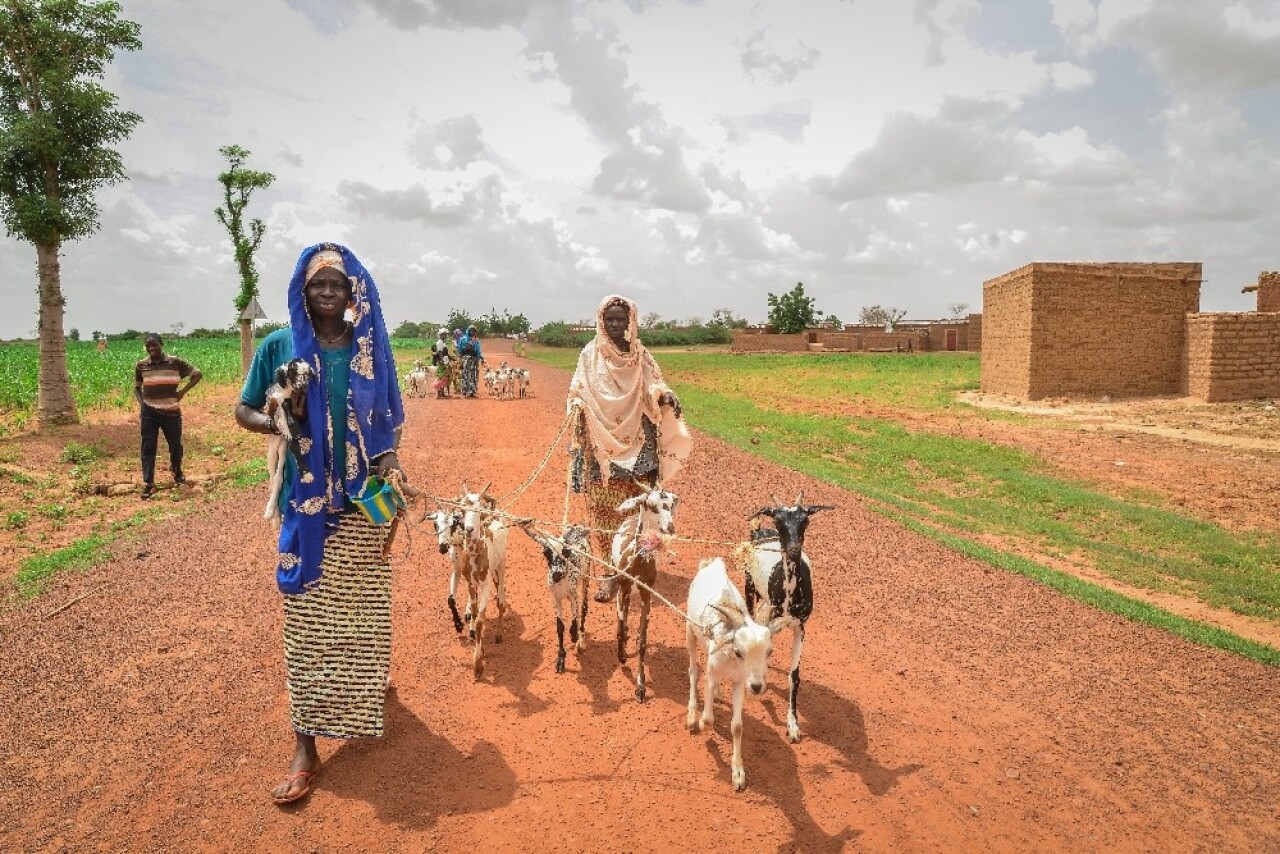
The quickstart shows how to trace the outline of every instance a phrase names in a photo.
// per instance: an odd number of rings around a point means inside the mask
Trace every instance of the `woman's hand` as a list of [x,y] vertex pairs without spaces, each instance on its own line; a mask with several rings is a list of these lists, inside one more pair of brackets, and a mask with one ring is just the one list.
[[661,394],[658,400],[659,406],[669,406],[672,408],[674,415],[678,418],[682,417],[682,407],[677,397],[670,391],[666,391]]
[[397,472],[402,481],[407,482],[408,478],[399,464],[397,455],[395,451],[391,451],[381,455],[375,460],[376,470],[376,475],[383,480],[387,480],[392,471]]

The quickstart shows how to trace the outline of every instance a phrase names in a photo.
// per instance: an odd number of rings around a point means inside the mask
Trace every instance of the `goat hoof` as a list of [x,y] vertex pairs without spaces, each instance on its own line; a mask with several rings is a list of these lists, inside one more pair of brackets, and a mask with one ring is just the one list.
[[701,726],[700,721],[695,717],[691,716],[686,719],[686,727],[690,733],[695,734],[701,732]]
[[565,658],[563,654],[557,656],[555,667],[555,672],[559,674],[565,672],[566,667],[565,664]]
[[503,636],[500,634],[496,634],[493,641],[497,644],[501,644],[503,641]]
[[735,770],[732,774],[734,790],[740,792],[744,790],[746,786],[746,778],[745,771],[739,771]]
[[788,732],[788,741],[792,743],[799,743],[801,739],[800,732],[797,728],[793,730],[789,729]]
[[455,633],[460,634],[463,629],[463,625],[461,621],[455,618],[454,623]]
[[476,636],[474,628],[473,627],[470,631],[469,629],[468,635],[470,640],[474,641]]
[[646,698],[646,690],[644,686],[638,686],[635,690],[635,697],[638,702],[644,702]]

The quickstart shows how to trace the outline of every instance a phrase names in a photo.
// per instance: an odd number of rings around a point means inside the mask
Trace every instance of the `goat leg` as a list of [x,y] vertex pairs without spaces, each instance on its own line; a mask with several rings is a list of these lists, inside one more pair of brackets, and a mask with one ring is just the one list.
[[790,673],[790,684],[788,718],[787,725],[788,740],[793,743],[800,742],[800,729],[798,723],[798,710],[797,706],[800,683],[800,664],[804,639],[805,627],[803,623],[797,623],[793,630],[793,640],[792,663]]
[[640,604],[640,614],[637,638],[638,650],[636,684],[635,694],[637,701],[644,702],[646,698],[646,688],[645,661],[647,645],[647,630],[650,613],[651,597],[650,591],[642,587],[639,592]]
[[565,670],[566,651],[564,643],[564,636],[565,628],[563,619],[557,614],[556,621],[556,627],[558,646],[555,668],[555,673],[563,673]]
[[626,663],[627,620],[628,621],[630,598],[630,581],[618,580],[616,607],[617,613],[617,628],[616,632],[617,656],[620,663]]
[[701,643],[696,630],[691,623],[686,622],[685,630],[686,638],[686,643],[689,659],[688,671],[689,683],[689,695],[687,707],[686,726],[690,732],[701,732],[701,725],[699,721],[697,695],[697,683],[699,678],[698,649]]
[[741,746],[743,726],[742,709],[743,711],[744,686],[742,680],[735,680],[732,690],[733,706],[733,715],[731,724],[732,750],[731,771],[733,784],[735,791],[742,791],[746,785],[746,775],[743,763]]

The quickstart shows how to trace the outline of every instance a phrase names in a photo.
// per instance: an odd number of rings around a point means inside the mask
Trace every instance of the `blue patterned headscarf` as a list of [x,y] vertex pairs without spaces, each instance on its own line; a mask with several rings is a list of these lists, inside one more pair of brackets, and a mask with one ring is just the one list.
[[[320,243],[302,251],[289,284],[288,301],[295,358],[305,359],[316,373],[306,392],[307,420],[302,426],[302,445],[309,469],[315,476],[311,483],[303,483],[295,469],[291,497],[284,511],[279,540],[278,588],[285,594],[303,593],[320,579],[325,540],[337,530],[339,516],[347,507],[349,495],[359,495],[372,468],[370,460],[395,448],[396,434],[404,419],[394,361],[375,282],[349,248],[333,243]],[[347,396],[346,471],[335,471],[322,359],[306,303],[305,287],[308,264],[322,249],[339,253],[352,289],[353,314],[352,355]]]

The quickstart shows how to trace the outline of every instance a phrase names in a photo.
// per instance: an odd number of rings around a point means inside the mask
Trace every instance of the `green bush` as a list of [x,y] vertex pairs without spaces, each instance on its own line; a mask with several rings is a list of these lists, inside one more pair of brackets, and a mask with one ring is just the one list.
[[99,448],[94,446],[84,445],[74,441],[69,441],[59,455],[58,461],[78,465],[90,463],[104,456],[104,452]]

